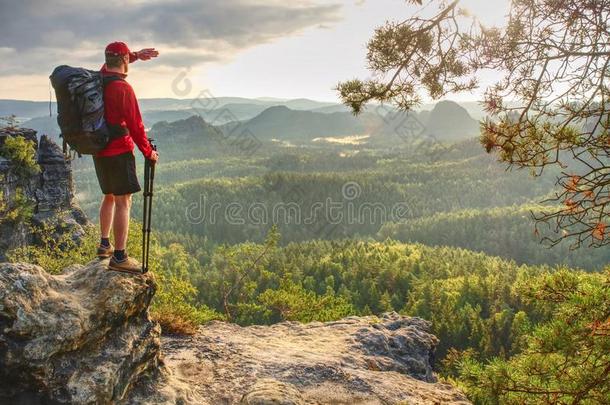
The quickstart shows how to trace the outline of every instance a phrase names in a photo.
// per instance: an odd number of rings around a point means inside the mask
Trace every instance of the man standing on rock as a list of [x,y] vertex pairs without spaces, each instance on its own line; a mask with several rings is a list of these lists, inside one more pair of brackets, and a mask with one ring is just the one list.
[[[128,236],[131,201],[131,194],[141,191],[136,172],[134,150],[134,143],[146,159],[156,162],[158,158],[157,152],[153,150],[147,137],[134,91],[125,80],[129,69],[129,63],[139,60],[146,60],[158,56],[158,52],[153,48],[144,49],[138,52],[131,52],[124,42],[113,42],[105,48],[105,63],[101,69],[102,77],[117,76],[114,80],[108,81],[104,91],[105,120],[109,124],[119,124],[127,130],[125,136],[111,140],[105,148],[93,157],[97,177],[104,196],[100,208],[100,219],[101,241],[96,254],[101,258],[110,258],[109,269],[118,271],[138,273],[142,270],[141,264],[135,259],[128,257],[126,250]],[[109,239],[111,229],[113,230],[115,247],[111,245]]]

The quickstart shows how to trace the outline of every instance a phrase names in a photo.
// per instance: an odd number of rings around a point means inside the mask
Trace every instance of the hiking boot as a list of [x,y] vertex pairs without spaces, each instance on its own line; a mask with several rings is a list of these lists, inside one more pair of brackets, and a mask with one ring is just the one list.
[[108,265],[108,269],[121,272],[129,273],[142,274],[142,265],[136,260],[130,257],[126,257],[125,259],[121,261],[117,260],[113,255]]
[[103,259],[111,257],[114,251],[114,248],[111,243],[108,247],[101,245],[98,246],[97,251],[97,257],[101,259]]

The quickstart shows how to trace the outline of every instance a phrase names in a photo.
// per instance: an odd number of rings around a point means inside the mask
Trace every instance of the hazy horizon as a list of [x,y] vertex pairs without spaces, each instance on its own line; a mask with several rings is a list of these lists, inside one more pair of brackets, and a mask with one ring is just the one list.
[[[261,96],[247,97],[235,95],[224,95],[214,95],[215,98],[223,99],[226,98],[235,98],[247,100],[252,100],[283,103],[298,100],[306,100],[319,103],[338,104],[344,104],[339,100],[324,100],[305,97],[284,98],[268,96]],[[466,103],[479,103],[482,101],[476,98],[468,99],[464,99],[456,97],[449,97],[436,100],[430,100],[421,104],[424,105],[435,104],[442,101],[452,101],[459,104]],[[139,100],[171,99],[176,100],[192,100],[197,98],[195,97],[184,97],[160,96],[158,97],[138,97]],[[6,98],[0,97],[0,101],[30,102],[43,103],[48,103],[49,99],[34,100],[32,99]],[[52,103],[56,103],[54,94],[52,98]],[[378,102],[371,102],[371,104],[375,104]]]

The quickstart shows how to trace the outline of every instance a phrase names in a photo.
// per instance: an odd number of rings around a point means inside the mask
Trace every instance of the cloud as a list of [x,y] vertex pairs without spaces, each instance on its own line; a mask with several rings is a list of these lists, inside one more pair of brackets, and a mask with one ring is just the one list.
[[162,57],[155,61],[156,66],[188,66],[228,58],[241,50],[301,31],[306,28],[330,24],[340,19],[341,6],[337,4],[320,4],[305,0],[280,1],[276,0],[127,0],[84,1],[66,0],[45,1],[35,0],[0,0],[0,56],[4,62],[0,66],[0,75],[47,73],[57,64],[102,63],[104,45],[115,40],[124,40],[133,48],[148,46],[154,46],[160,50]]

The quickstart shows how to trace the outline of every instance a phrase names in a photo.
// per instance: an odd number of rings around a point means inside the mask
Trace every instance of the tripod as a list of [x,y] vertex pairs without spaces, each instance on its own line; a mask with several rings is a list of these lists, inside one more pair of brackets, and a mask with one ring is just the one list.
[[[154,175],[155,167],[155,162],[145,158],[144,171],[144,177],[143,204],[144,202],[142,229],[142,273],[147,273],[148,271],[151,224],[151,212],[153,192]],[[153,144],[152,139],[148,139],[153,150],[157,150],[156,145]]]

